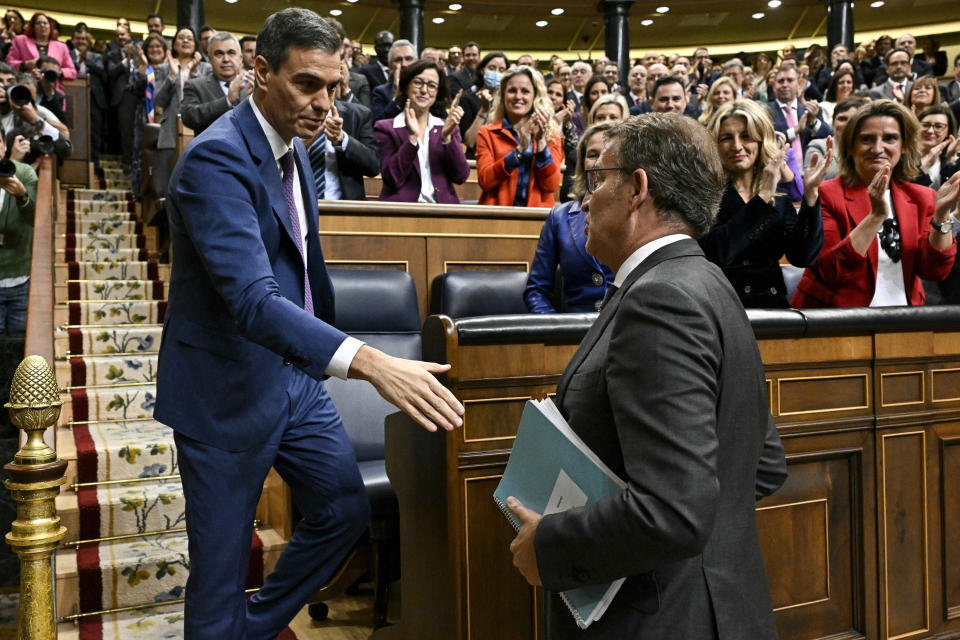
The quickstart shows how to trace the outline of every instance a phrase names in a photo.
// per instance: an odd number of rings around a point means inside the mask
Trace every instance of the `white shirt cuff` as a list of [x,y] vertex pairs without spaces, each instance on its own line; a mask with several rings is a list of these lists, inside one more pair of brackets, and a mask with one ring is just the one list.
[[818,131],[821,125],[821,122],[819,118],[815,119],[814,124],[811,130],[815,133]]
[[325,370],[327,375],[336,377],[345,380],[348,378],[348,372],[354,358],[359,350],[365,343],[348,335],[338,348],[329,362]]

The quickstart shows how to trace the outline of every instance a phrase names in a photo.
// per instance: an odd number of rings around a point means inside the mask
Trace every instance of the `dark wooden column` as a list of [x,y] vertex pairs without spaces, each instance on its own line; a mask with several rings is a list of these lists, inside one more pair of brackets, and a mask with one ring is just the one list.
[[605,53],[607,57],[618,65],[620,77],[620,87],[627,86],[627,79],[630,69],[630,47],[629,16],[634,0],[599,0],[597,10],[604,12],[605,26]]
[[424,47],[424,33],[423,20],[425,0],[395,0],[399,6],[400,12],[400,38],[409,40],[415,46],[418,57]]
[[854,47],[854,3],[850,0],[827,0],[827,6],[828,60],[830,51],[837,44],[844,44],[852,54]]
[[177,0],[177,28],[190,27],[199,35],[199,30],[205,23],[205,19],[204,4],[203,0]]

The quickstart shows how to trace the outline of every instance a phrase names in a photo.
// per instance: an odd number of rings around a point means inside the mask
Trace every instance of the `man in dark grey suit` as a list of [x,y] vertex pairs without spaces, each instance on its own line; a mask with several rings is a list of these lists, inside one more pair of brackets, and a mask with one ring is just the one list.
[[212,66],[212,73],[189,80],[184,86],[181,104],[181,115],[183,123],[198,135],[218,118],[238,104],[252,92],[254,85],[253,70],[243,71],[240,44],[235,36],[228,32],[218,32],[209,38],[208,57]]
[[[772,606],[756,523],[755,500],[778,489],[786,477],[784,453],[769,410],[763,366],[750,323],[732,287],[719,269],[707,261],[695,239],[711,228],[724,186],[724,173],[710,136],[698,122],[674,113],[634,116],[604,133],[605,145],[596,166],[588,171],[584,204],[588,251],[617,274],[600,313],[560,379],[556,401],[573,430],[628,485],[620,495],[542,518],[510,498],[507,502],[524,524],[511,546],[515,564],[530,584],[542,584],[548,591],[546,633],[549,640],[614,638],[764,640],[776,639]],[[625,576],[626,580],[603,617],[581,631],[555,593],[588,584],[603,584]]]
[[364,176],[373,177],[380,173],[380,155],[379,146],[373,132],[372,115],[369,109],[358,103],[350,103],[337,99],[332,110],[325,118],[320,134],[312,140],[304,140],[313,171],[319,200],[365,200]]

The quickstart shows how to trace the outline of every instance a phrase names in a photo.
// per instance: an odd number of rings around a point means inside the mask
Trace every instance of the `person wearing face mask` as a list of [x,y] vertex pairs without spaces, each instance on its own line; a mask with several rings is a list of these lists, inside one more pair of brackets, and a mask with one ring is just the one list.
[[474,72],[474,81],[472,85],[464,90],[459,104],[463,109],[463,117],[460,122],[460,128],[462,139],[467,148],[467,158],[471,159],[475,158],[475,153],[477,133],[481,127],[487,124],[494,97],[499,88],[501,79],[509,64],[505,54],[497,51],[488,53],[481,59]]
[[495,100],[491,122],[479,130],[477,142],[477,168],[478,182],[482,190],[479,203],[506,206],[553,207],[554,193],[561,184],[561,169],[564,157],[559,125],[554,117],[554,109],[539,73],[528,67],[520,66],[505,73]]
[[[588,128],[576,148],[575,180],[571,195],[573,199],[553,207],[542,228],[524,292],[524,300],[530,313],[583,312],[597,311],[609,285],[613,282],[614,273],[586,251],[585,213],[580,209],[586,190],[586,172],[594,168],[604,145],[603,133],[614,126],[614,122],[602,122]],[[555,300],[555,283],[558,267],[562,276],[563,288],[560,300]]]

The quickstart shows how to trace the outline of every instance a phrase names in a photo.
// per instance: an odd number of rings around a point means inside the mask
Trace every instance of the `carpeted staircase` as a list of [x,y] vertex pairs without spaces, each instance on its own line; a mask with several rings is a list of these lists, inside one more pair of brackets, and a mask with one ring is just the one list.
[[[57,553],[57,605],[61,638],[153,640],[182,637],[182,599],[189,569],[182,490],[171,429],[152,420],[159,343],[166,304],[166,283],[170,268],[150,259],[157,243],[152,228],[143,229],[126,180],[116,164],[104,159],[105,176],[97,190],[69,189],[61,193],[55,233],[56,371],[65,402],[56,439],[60,458],[68,461],[67,483],[56,504],[67,531],[64,548]],[[248,586],[256,588],[284,543],[278,534],[268,531],[255,533]]]

